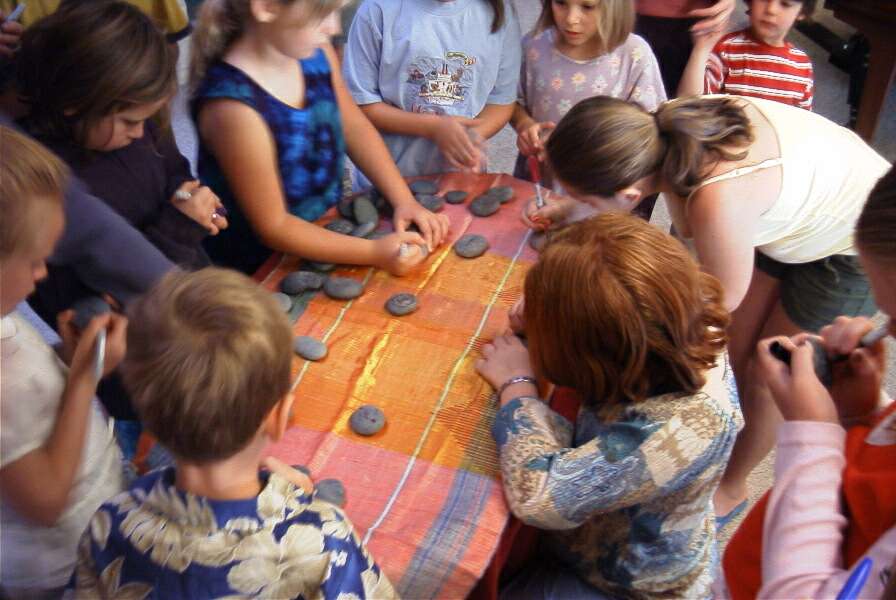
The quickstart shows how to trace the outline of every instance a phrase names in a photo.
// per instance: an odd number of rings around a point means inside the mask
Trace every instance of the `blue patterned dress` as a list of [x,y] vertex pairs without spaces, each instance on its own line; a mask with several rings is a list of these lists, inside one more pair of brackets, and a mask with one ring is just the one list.
[[742,422],[736,390],[726,359],[720,357],[718,365],[707,373],[707,384],[695,394],[661,394],[632,405],[581,410],[575,426],[536,398],[513,399],[498,411],[492,430],[498,446],[505,493],[513,514],[528,524],[549,531],[545,540],[559,566],[591,585],[595,596],[646,599],[708,597],[717,559],[715,522],[712,500]]
[[135,482],[130,489],[103,504],[92,519],[79,544],[77,567],[70,584],[76,598],[243,598],[388,599],[397,597],[390,583],[361,544],[350,522],[337,506],[311,497],[277,474],[261,474],[263,488],[257,497],[243,500],[211,500],[183,492],[176,488],[174,467],[150,473]]
[[[240,69],[221,60],[211,66],[193,98],[192,111],[195,121],[205,101],[217,99],[230,99],[244,103],[259,113],[268,126],[276,144],[277,164],[288,212],[307,221],[317,220],[341,198],[345,146],[341,120],[331,78],[331,69],[325,53],[319,48],[312,57],[300,61],[305,83],[305,105],[300,109],[285,104],[267,92]],[[214,262],[250,273],[254,272],[272,252],[257,237],[230,188],[219,164],[207,147],[200,142],[198,166],[199,179],[214,190],[228,210],[229,227],[217,235],[206,238],[204,246]]]

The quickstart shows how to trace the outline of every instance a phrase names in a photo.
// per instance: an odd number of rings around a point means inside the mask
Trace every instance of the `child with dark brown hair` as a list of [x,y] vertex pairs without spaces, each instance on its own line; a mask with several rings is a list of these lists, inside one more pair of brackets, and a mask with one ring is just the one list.
[[[679,241],[629,214],[605,214],[555,233],[525,280],[524,324],[529,350],[515,335],[504,335],[485,347],[476,368],[496,389],[501,406],[492,429],[498,447],[506,497],[516,517],[545,531],[553,565],[506,590],[507,597],[601,598],[618,596],[646,598],[706,597],[716,564],[715,526],[712,499],[740,425],[740,413],[725,352],[729,316],[722,303],[722,292],[718,280],[702,272]],[[583,401],[574,425],[552,410],[539,398],[536,377],[575,390]]]
[[176,90],[175,56],[164,36],[147,16],[128,3],[117,2],[67,2],[56,12],[34,24],[24,33],[18,59],[19,90],[30,111],[22,124],[34,136],[63,158],[94,195],[102,199],[153,242],[172,262],[193,270],[211,264],[202,247],[202,240],[228,226],[218,198],[191,175],[188,161],[181,155],[168,128],[153,121],[167,112],[167,105]]
[[224,597],[392,599],[396,594],[361,543],[344,513],[336,506],[311,496],[308,477],[266,457],[268,444],[284,435],[294,403],[291,390],[292,334],[288,319],[269,293],[238,272],[210,267],[194,273],[175,271],[165,276],[148,294],[134,302],[128,311],[134,326],[128,333],[129,353],[121,370],[145,427],[175,456],[175,466],[150,472],[98,509],[81,541],[73,584],[77,598],[108,598],[127,591],[137,597],[180,598],[220,598]]

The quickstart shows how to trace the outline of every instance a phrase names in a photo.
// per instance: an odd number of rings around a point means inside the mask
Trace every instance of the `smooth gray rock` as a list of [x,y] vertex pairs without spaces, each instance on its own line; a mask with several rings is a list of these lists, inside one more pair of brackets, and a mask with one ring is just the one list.
[[342,482],[337,479],[330,478],[321,480],[316,483],[313,494],[314,498],[331,503],[341,508],[345,506],[346,502],[346,491]]
[[323,228],[345,235],[351,234],[355,228],[355,226],[353,222],[347,219],[340,218],[332,221],[323,226],[325,227]]
[[529,241],[528,241],[531,248],[539,252],[542,250],[547,241],[547,234],[543,232],[533,232],[530,236]]
[[322,342],[314,338],[307,336],[299,336],[294,339],[293,346],[295,353],[304,358],[311,361],[317,361],[323,359],[327,354],[328,350],[326,345]]
[[444,200],[438,196],[430,194],[420,194],[415,197],[419,203],[428,210],[435,213],[441,211],[444,207]]
[[419,305],[415,295],[408,293],[399,293],[390,297],[385,304],[386,310],[394,316],[403,316],[416,311]]
[[370,405],[363,405],[353,412],[349,420],[349,424],[352,430],[359,435],[368,436],[376,434],[384,427],[386,419],[382,410],[376,406]]
[[484,236],[477,234],[466,234],[456,241],[453,247],[456,253],[461,257],[470,259],[480,257],[489,247],[489,242]]
[[331,277],[324,283],[323,290],[328,296],[334,299],[345,300],[349,300],[360,296],[363,290],[363,285],[354,279],[342,277]]
[[294,295],[302,293],[309,290],[318,290],[323,286],[325,278],[322,274],[309,271],[295,271],[287,275],[281,282],[280,288],[283,293],[289,295]]
[[353,198],[342,198],[337,205],[337,209],[342,218],[353,220],[354,216],[353,208],[354,200]]
[[278,304],[281,308],[283,312],[288,312],[291,310],[293,302],[292,298],[288,295],[282,292],[274,292],[273,294],[274,298]]
[[499,186],[490,189],[487,194],[498,199],[501,204],[507,203],[515,197],[514,191],[511,186]]
[[488,194],[483,194],[473,200],[469,207],[470,212],[475,215],[481,217],[487,217],[497,212],[501,205],[499,199]]
[[378,227],[378,223],[374,221],[362,223],[356,227],[351,230],[351,235],[355,237],[366,237],[375,231],[374,230]]
[[371,240],[375,240],[380,239],[387,236],[393,232],[387,231],[377,230],[379,231],[374,231],[366,237]]
[[428,180],[422,179],[420,180],[416,180],[410,183],[409,186],[411,190],[414,194],[436,194],[438,191],[438,186],[435,182]]
[[461,204],[467,199],[468,195],[467,191],[457,190],[447,191],[443,196],[446,203],[453,204]]
[[331,263],[312,261],[306,261],[307,266],[317,272],[322,273],[327,273],[332,271],[336,268],[335,264]]
[[379,219],[378,211],[372,201],[367,196],[361,196],[356,198],[353,205],[353,213],[355,222],[359,224],[372,222],[376,223]]
[[77,301],[71,307],[74,312],[72,323],[80,330],[85,329],[89,323],[94,317],[111,312],[111,306],[104,300],[98,296],[88,296]]

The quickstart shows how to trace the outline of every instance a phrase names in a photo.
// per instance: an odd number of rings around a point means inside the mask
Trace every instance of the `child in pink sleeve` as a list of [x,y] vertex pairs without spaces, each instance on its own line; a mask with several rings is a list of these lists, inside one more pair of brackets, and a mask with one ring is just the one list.
[[[766,381],[785,420],[778,431],[774,489],[752,510],[728,545],[723,562],[724,580],[716,582],[716,596],[736,598],[835,598],[861,559],[872,558],[872,570],[858,597],[881,598],[896,558],[896,405],[880,393],[885,364],[883,341],[860,347],[860,339],[874,327],[869,319],[840,317],[821,330],[820,345],[830,357],[846,357],[833,363],[833,382],[829,389],[820,382],[813,367],[813,345],[807,343],[808,334],[760,341],[758,353],[759,376]],[[896,315],[896,190],[896,169],[892,168],[874,187],[856,225],[856,245],[879,307],[888,315]],[[790,366],[771,355],[769,346],[777,341],[791,352]],[[890,321],[890,334],[896,332],[896,323]]]

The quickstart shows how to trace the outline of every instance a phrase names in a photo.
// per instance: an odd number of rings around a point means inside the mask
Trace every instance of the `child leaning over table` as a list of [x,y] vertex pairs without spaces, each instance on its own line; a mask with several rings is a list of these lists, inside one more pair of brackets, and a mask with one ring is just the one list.
[[130,352],[121,370],[143,424],[175,457],[175,466],[157,470],[137,480],[127,491],[105,503],[95,515],[78,549],[78,566],[72,582],[78,597],[110,597],[125,591],[162,598],[216,598],[239,595],[279,598],[392,598],[395,594],[390,584],[359,541],[344,513],[334,505],[311,497],[308,478],[273,459],[263,460],[267,445],[283,436],[293,404],[290,375],[292,335],[289,322],[270,294],[240,273],[210,267],[195,273],[174,272],[165,276],[148,294],[131,305]]
[[[523,313],[528,348],[514,335],[501,336],[485,347],[476,368],[497,390],[501,406],[492,429],[499,451],[505,493],[513,513],[524,522],[544,530],[551,560],[509,584],[504,598],[707,597],[717,562],[713,497],[742,421],[725,349],[729,316],[723,306],[720,282],[703,272],[679,242],[636,217],[611,212],[561,230],[549,241],[526,279]],[[583,402],[575,424],[569,422],[538,397],[534,375],[575,390]]]
[[123,488],[122,459],[112,433],[111,424],[95,399],[94,345],[99,329],[108,327],[104,374],[112,370],[123,357],[125,319],[117,315],[96,316],[77,337],[68,311],[58,316],[67,368],[33,325],[38,319],[23,302],[34,289],[34,283],[46,276],[46,263],[64,228],[63,195],[69,175],[61,161],[40,145],[8,127],[0,126],[0,147],[4,153],[0,168],[0,310],[2,316],[0,398],[0,597],[41,598],[58,596],[73,570],[78,539],[98,505]]

